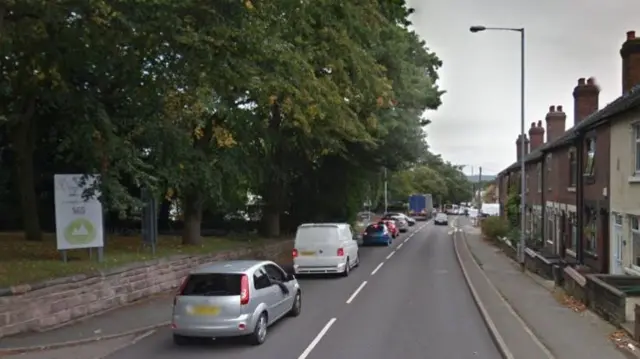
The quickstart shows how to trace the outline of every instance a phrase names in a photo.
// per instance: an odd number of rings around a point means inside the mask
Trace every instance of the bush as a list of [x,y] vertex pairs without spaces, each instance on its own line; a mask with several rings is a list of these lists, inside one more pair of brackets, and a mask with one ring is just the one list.
[[500,237],[506,237],[509,232],[509,225],[508,221],[501,217],[497,216],[492,216],[483,219],[481,223],[481,231],[485,237],[492,240],[496,240]]

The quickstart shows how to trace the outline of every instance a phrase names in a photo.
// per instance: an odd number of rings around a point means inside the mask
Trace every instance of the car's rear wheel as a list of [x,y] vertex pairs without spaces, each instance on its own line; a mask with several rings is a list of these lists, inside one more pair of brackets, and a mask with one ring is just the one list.
[[301,313],[301,304],[302,306],[301,299],[301,295],[300,291],[298,291],[295,296],[294,301],[292,308],[289,313],[290,316],[295,317],[299,316]]
[[256,323],[253,333],[250,334],[248,338],[250,344],[255,345],[259,345],[263,344],[266,340],[268,323],[267,321],[267,317],[266,313],[262,313],[259,317]]
[[351,258],[347,257],[344,272],[343,270],[342,276],[347,277],[349,276],[350,272],[350,267],[351,267],[350,263],[350,259]]

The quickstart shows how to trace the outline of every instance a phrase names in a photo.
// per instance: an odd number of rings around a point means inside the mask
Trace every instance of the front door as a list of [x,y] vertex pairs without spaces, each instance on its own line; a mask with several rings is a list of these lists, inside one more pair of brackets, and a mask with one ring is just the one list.
[[613,274],[624,274],[622,257],[624,242],[623,219],[621,215],[615,213],[611,215],[613,216],[611,223],[612,223],[611,250],[610,273]]

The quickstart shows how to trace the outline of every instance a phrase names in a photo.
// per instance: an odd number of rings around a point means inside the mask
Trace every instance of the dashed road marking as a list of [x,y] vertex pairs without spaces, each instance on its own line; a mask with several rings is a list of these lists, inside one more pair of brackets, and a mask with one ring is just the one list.
[[320,341],[326,334],[337,319],[336,317],[330,319],[327,323],[312,341],[309,345],[302,353],[298,358],[299,359],[305,359],[309,356],[313,349],[317,346]]
[[404,244],[405,243],[400,243],[397,247],[396,251],[397,249],[398,251],[401,247],[402,249],[402,247]]
[[[388,260],[389,259],[395,254],[395,251],[393,251],[388,255],[387,255],[386,259]],[[400,247],[401,246],[398,246],[398,250]]]
[[360,291],[364,288],[367,283],[367,281],[363,281],[359,287],[355,290],[351,296],[347,299],[346,304],[350,304],[356,297]]
[[383,266],[384,262],[381,262],[371,273],[372,276],[376,274],[381,267]]

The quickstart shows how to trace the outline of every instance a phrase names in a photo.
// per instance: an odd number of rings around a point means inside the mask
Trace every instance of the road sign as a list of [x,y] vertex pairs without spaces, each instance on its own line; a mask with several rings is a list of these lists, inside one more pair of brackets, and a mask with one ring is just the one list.
[[98,199],[100,193],[95,193],[90,197],[85,199],[83,195],[86,189],[91,188],[97,180],[97,176],[88,176],[84,182],[82,174],[56,174],[54,178],[54,187],[56,227],[57,250],[104,247],[103,214],[102,204]]

